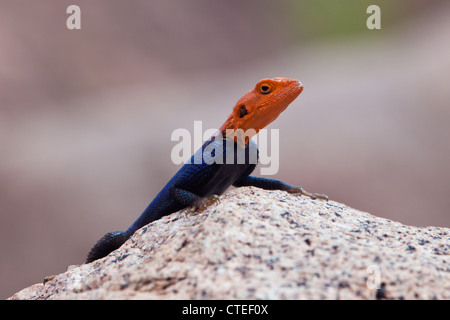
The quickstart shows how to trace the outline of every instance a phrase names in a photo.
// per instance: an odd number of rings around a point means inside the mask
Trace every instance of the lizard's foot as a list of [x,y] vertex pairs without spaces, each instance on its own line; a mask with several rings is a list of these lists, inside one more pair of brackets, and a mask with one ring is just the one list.
[[312,193],[309,192],[305,190],[301,187],[294,187],[286,191],[293,194],[300,194],[309,197],[314,200],[317,199],[321,199],[327,201],[329,200],[328,196],[324,194]]
[[[43,281],[43,285],[44,285],[48,282],[51,281],[59,275],[57,274],[53,275],[51,275],[44,277]],[[70,270],[80,266],[81,265],[69,265],[68,267],[67,265],[66,272]]]
[[195,210],[200,212],[203,211],[211,205],[220,203],[220,200],[218,195],[213,194],[205,198],[201,198],[194,206]]
[[43,284],[44,285],[48,282],[54,279],[57,275],[52,275],[44,277]]
[[191,213],[197,212],[201,212],[203,211],[210,206],[214,204],[220,203],[220,200],[218,195],[212,194],[214,195],[207,196],[209,197],[199,199],[194,205],[186,210],[186,215],[193,214]]

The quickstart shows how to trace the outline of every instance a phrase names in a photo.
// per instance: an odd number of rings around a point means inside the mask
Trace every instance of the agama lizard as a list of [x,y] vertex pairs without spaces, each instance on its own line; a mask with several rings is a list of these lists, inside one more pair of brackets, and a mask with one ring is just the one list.
[[[288,184],[283,181],[260,177],[250,176],[257,164],[257,146],[250,138],[277,118],[287,107],[303,91],[303,86],[299,81],[287,78],[277,77],[277,78],[260,80],[253,89],[244,94],[238,101],[229,117],[216,134],[212,136],[170,180],[138,218],[126,231],[118,231],[105,234],[94,246],[88,255],[86,263],[94,261],[105,256],[122,245],[137,230],[147,224],[179,210],[190,207],[194,210],[202,210],[218,201],[218,197],[231,185],[236,187],[253,186],[269,190],[282,190],[296,194],[302,194],[313,199],[318,198],[328,200],[326,195],[309,193],[300,187]],[[224,152],[218,156],[224,159],[233,152],[232,161],[219,161],[211,162],[212,157],[217,158],[215,152]],[[256,149],[256,161],[251,161],[251,151]],[[240,156],[244,157],[245,161],[237,161]]]

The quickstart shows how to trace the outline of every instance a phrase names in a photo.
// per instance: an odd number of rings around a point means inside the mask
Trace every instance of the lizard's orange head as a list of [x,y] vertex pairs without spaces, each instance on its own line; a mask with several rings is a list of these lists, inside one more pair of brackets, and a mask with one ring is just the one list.
[[[246,145],[253,135],[276,119],[287,107],[303,90],[303,86],[299,81],[286,78],[278,77],[276,78],[260,80],[253,89],[244,94],[239,100],[233,109],[233,111],[227,120],[220,129],[223,135],[229,138],[234,137],[242,146]],[[226,133],[227,130],[233,130],[237,133]],[[245,136],[241,135],[244,130]],[[242,129],[237,132],[236,129]]]

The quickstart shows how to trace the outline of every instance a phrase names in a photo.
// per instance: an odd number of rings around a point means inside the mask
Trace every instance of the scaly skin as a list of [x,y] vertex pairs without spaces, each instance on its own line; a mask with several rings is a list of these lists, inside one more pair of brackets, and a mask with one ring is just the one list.
[[[328,201],[327,195],[308,193],[300,187],[288,184],[281,181],[266,178],[250,176],[257,163],[257,155],[256,161],[252,161],[251,155],[257,148],[251,138],[263,128],[276,119],[303,90],[302,84],[296,80],[278,77],[259,81],[254,88],[243,95],[236,104],[231,114],[216,135],[212,136],[171,179],[158,194],[135,222],[125,231],[110,232],[102,237],[91,250],[87,258],[86,263],[92,262],[105,256],[122,245],[136,230],[153,221],[187,207],[197,210],[202,210],[218,201],[218,197],[231,185],[238,187],[245,186],[253,186],[270,190],[282,190],[292,193],[305,195],[313,199],[319,198]],[[209,161],[214,156],[216,152],[222,152],[223,159],[233,152],[233,162],[221,164]],[[240,156],[245,157],[245,163],[235,161]],[[202,159],[196,163],[193,159]]]

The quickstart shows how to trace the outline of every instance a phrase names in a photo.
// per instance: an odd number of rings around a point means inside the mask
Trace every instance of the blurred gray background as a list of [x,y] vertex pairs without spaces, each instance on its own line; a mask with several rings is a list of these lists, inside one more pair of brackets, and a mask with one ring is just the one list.
[[[269,128],[280,128],[280,170],[276,177],[314,192],[326,193],[332,199],[373,214],[416,226],[450,226],[450,125],[450,1],[336,1],[332,0],[298,1],[129,1],[105,0],[50,1],[0,0],[0,297],[5,298],[26,286],[42,281],[44,276],[64,271],[67,265],[82,263],[91,247],[105,232],[125,229],[133,222],[178,168],[170,161],[170,151],[176,143],[169,140],[175,128],[193,129],[193,120],[203,120],[203,128],[217,128],[224,122],[238,98],[261,78],[279,76],[294,78],[304,82],[304,92]],[[366,9],[371,3],[381,6],[382,30],[368,30]],[[81,7],[81,30],[68,30],[66,9],[72,3]]]

